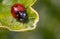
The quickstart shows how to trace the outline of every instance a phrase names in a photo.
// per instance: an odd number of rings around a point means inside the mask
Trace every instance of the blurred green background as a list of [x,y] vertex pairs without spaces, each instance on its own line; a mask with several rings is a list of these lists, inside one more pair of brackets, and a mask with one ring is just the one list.
[[[39,21],[35,30],[31,31],[23,32],[13,32],[6,30],[6,32],[4,28],[3,31],[1,27],[0,29],[0,39],[60,39],[60,0],[37,0],[37,1],[32,7],[38,12],[40,20]],[[1,0],[0,1],[1,3]]]

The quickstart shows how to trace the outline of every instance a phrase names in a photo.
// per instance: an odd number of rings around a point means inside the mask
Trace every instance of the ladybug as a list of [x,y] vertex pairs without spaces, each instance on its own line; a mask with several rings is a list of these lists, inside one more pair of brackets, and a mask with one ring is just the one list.
[[11,12],[13,17],[17,20],[22,21],[20,22],[25,22],[27,18],[27,15],[25,7],[21,4],[14,4],[11,8]]

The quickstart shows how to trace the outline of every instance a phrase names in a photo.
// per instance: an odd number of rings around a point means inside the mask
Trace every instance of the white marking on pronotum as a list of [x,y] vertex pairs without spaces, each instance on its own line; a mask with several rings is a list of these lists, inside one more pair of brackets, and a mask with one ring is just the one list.
[[26,16],[25,12],[23,15]]

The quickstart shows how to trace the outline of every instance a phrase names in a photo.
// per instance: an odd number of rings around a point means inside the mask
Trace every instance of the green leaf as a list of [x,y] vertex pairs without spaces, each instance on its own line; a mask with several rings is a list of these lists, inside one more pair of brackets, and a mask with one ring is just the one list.
[[[39,19],[38,13],[32,8],[31,7],[35,2],[37,0],[2,0],[4,1],[1,0],[0,3],[1,1],[0,6],[0,27],[3,27],[9,29],[11,31],[23,31],[32,30],[36,28],[36,25]],[[29,22],[25,23],[24,23],[16,21],[16,18],[15,20],[11,14],[11,6],[16,3],[19,3],[24,5],[26,9],[26,13],[28,14],[28,20],[27,21]]]

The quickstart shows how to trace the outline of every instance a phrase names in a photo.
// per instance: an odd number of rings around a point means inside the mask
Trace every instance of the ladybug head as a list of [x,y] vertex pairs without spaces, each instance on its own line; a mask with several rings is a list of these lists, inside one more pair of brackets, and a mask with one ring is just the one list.
[[22,21],[20,22],[26,21],[27,17],[27,16],[26,12],[23,12],[17,11],[16,14],[18,16],[18,20]]

